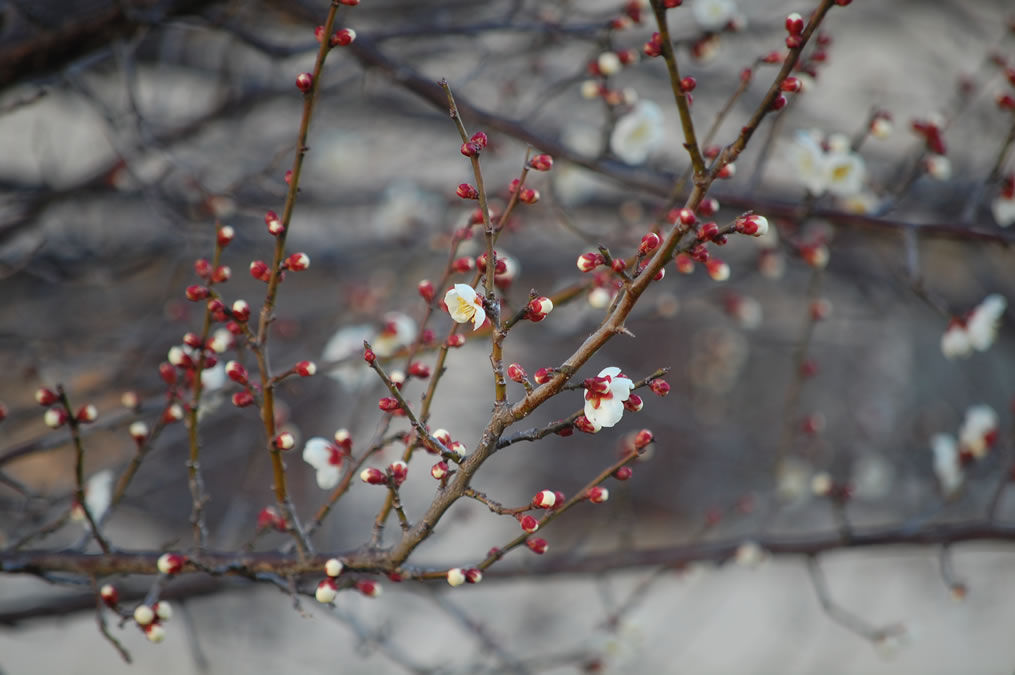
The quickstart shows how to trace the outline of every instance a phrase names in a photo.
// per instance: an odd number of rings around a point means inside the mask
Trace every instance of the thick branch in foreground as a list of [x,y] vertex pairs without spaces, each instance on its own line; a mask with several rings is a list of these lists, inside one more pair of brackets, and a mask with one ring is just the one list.
[[[744,541],[750,539],[771,556],[807,557],[834,551],[875,548],[943,546],[971,542],[1015,544],[1015,525],[975,521],[930,525],[915,530],[904,526],[853,531],[847,539],[836,531],[805,537],[742,537],[637,550],[628,550],[584,555],[580,559],[570,556],[548,557],[536,564],[495,566],[485,573],[486,579],[547,576],[561,574],[597,574],[624,569],[661,565],[675,566],[695,562],[722,562],[732,559]],[[202,573],[218,576],[239,576],[253,579],[262,574],[289,575],[320,575],[328,558],[339,557],[351,571],[386,573],[389,569],[382,556],[358,551],[323,553],[303,559],[275,552],[237,554],[232,552],[207,552],[188,562],[178,576]],[[27,550],[0,552],[0,573],[42,575],[55,572],[100,577],[121,574],[156,575],[159,551],[115,552],[109,555],[53,551]],[[420,576],[424,570],[404,568],[406,579]],[[436,565],[433,569],[447,569],[448,565]]]

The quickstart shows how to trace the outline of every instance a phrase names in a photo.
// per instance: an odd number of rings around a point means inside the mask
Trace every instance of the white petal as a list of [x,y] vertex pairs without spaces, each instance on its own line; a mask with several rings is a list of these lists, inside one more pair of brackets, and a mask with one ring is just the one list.
[[798,179],[812,195],[819,196],[826,191],[827,173],[825,165],[825,155],[818,141],[812,133],[804,132],[798,132],[792,150],[793,161]]
[[628,400],[633,383],[629,378],[623,377],[614,377],[610,387],[611,391],[614,395],[614,399],[622,402]]
[[625,163],[635,165],[645,162],[663,138],[663,118],[661,108],[652,101],[642,100],[635,105],[632,111],[619,119],[611,135],[610,142],[611,150]]
[[618,367],[607,367],[599,372],[598,377],[608,377],[613,378],[621,373],[621,369]]
[[339,482],[341,475],[341,467],[336,465],[329,465],[318,468],[316,474],[316,479],[318,486],[322,489],[326,490],[334,488]]
[[848,196],[859,193],[862,189],[865,172],[864,162],[860,156],[854,153],[847,154],[832,154],[827,157],[825,165],[828,192],[837,196]]
[[623,415],[624,410],[623,403],[615,397],[613,399],[601,400],[598,408],[594,408],[591,401],[586,401],[584,410],[586,418],[590,420],[593,424],[603,427],[612,427],[620,421]]
[[1015,198],[1007,199],[1000,197],[993,201],[991,207],[994,218],[998,225],[1002,227],[1007,227],[1015,221]]
[[304,461],[319,471],[325,467],[332,466],[330,462],[331,455],[330,444],[329,440],[322,437],[312,437],[306,442],[302,457]]
[[695,19],[701,28],[707,31],[714,31],[723,28],[733,16],[736,11],[736,5],[730,0],[695,0],[692,8]]
[[473,331],[478,330],[483,324],[486,320],[486,314],[484,309],[480,307],[477,307],[472,319],[473,325]]
[[109,507],[111,502],[113,482],[114,478],[112,470],[106,469],[95,474],[88,479],[86,486],[85,504],[92,517],[96,522],[102,519]]

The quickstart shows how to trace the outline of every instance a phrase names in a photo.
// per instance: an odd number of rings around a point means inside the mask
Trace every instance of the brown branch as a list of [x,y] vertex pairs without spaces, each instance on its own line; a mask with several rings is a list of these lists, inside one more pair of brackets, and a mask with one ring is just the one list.
[[[789,557],[814,555],[844,549],[856,550],[887,547],[904,548],[949,545],[971,542],[1015,544],[1015,526],[984,520],[930,524],[917,528],[898,526],[854,530],[848,540],[835,531],[801,537],[761,536],[753,539],[768,555]],[[484,573],[484,579],[504,579],[518,577],[537,577],[564,574],[581,575],[660,565],[680,565],[697,561],[724,562],[733,558],[745,539],[741,536],[724,540],[704,541],[641,549],[624,549],[603,553],[590,553],[579,559],[569,556],[548,557],[534,564],[531,560],[512,566],[499,566]],[[394,568],[382,553],[351,550],[321,553],[301,558],[276,552],[203,551],[176,576],[183,580],[195,574],[256,578],[258,574],[273,574],[285,576],[309,574],[319,576],[326,560],[339,557],[349,569],[364,572],[385,572]],[[42,550],[0,551],[0,573],[36,575],[53,572],[62,572],[86,577],[125,574],[156,575],[160,551],[116,551],[110,554]],[[428,570],[406,570],[411,578],[436,577],[453,565],[438,565]]]

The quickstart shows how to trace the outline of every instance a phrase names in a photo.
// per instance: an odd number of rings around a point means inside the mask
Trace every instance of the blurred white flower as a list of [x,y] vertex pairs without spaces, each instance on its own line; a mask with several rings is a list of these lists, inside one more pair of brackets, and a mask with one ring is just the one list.
[[1001,318],[1007,306],[1007,299],[999,294],[990,294],[964,318],[952,319],[941,340],[941,348],[945,358],[969,357],[974,351],[986,351],[993,343],[999,328]]
[[663,116],[661,108],[652,101],[640,100],[630,112],[619,119],[611,134],[610,143],[611,150],[625,163],[633,165],[643,164],[663,140]]
[[989,348],[994,341],[998,330],[1001,318],[1006,308],[1007,302],[1005,297],[999,294],[990,294],[973,311],[966,323],[966,329],[972,347],[977,350],[984,351]]
[[[587,169],[568,162],[560,162],[551,173],[551,179],[554,191],[564,206],[575,206],[600,192],[606,184],[602,178]],[[589,158],[597,157],[601,152],[602,140],[597,129],[593,126],[579,123],[567,126],[562,133],[562,142],[573,151]]]
[[931,438],[931,448],[934,456],[933,467],[945,496],[951,496],[961,487],[963,480],[963,471],[957,445],[954,438],[946,434],[937,434]]
[[[385,358],[393,355],[401,348],[410,344],[416,336],[416,325],[414,320],[404,313],[395,311],[384,314],[382,329],[370,344],[376,355]],[[358,348],[363,348],[361,343]]]
[[996,199],[992,202],[991,207],[994,218],[998,225],[1002,227],[1007,227],[1015,221],[1015,174],[1009,174],[1005,179],[1002,185],[1002,190]]
[[402,235],[411,230],[414,225],[436,223],[440,216],[442,205],[441,199],[433,193],[422,190],[416,183],[407,179],[401,178],[393,181],[383,191],[373,218],[373,230],[376,234],[388,237]]
[[360,388],[372,376],[361,359],[350,358],[362,354],[364,341],[369,341],[376,355],[385,358],[394,355],[398,350],[407,345],[416,337],[416,324],[412,318],[400,312],[388,312],[383,317],[383,323],[379,331],[369,324],[357,324],[340,328],[326,343],[322,350],[321,361],[339,361],[349,358],[351,363],[329,370],[328,376],[337,381],[347,390],[354,391]]
[[[114,475],[112,470],[106,469],[93,474],[87,481],[84,487],[85,497],[85,506],[95,522],[100,522],[111,504]],[[71,511],[71,518],[76,521],[82,521],[88,527],[84,511],[79,504],[74,504]]]
[[952,173],[950,160],[946,156],[935,154],[931,154],[925,160],[925,168],[928,174],[933,178],[940,181],[946,181],[951,177]]
[[702,29],[708,31],[715,31],[723,29],[737,12],[737,5],[731,0],[695,0],[693,4],[692,9],[695,19]]
[[306,442],[302,457],[304,461],[313,467],[316,471],[316,478],[318,486],[325,490],[334,488],[338,483],[341,477],[343,460],[344,456],[341,450],[327,439],[320,437],[313,437]]
[[594,426],[603,427],[612,427],[622,418],[624,410],[623,402],[629,398],[633,382],[621,373],[620,368],[616,367],[607,367],[601,371],[597,377],[586,380],[586,385],[584,411],[585,416]]
[[473,323],[473,330],[478,330],[486,320],[486,315],[482,300],[473,288],[467,284],[458,284],[447,291],[444,300],[451,318],[458,323]]
[[820,196],[826,192],[842,198],[858,194],[862,189],[866,171],[863,159],[856,153],[851,151],[848,138],[840,134],[832,134],[826,142],[819,131],[813,130],[809,132],[798,132],[791,150],[791,156],[799,181],[813,196]]
[[959,447],[962,452],[967,452],[977,459],[984,457],[990,447],[996,440],[999,423],[997,414],[989,405],[982,404],[969,407],[959,432]]

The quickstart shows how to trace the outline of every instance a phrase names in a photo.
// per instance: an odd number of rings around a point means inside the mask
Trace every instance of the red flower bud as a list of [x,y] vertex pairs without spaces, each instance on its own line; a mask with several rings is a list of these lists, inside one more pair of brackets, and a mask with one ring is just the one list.
[[434,285],[428,280],[425,279],[418,282],[417,289],[421,297],[428,303],[432,302],[435,294]]
[[534,517],[530,515],[520,517],[519,522],[523,530],[530,533],[537,530],[539,526],[538,520]]
[[193,301],[201,301],[207,299],[210,294],[210,290],[206,287],[199,285],[192,285],[187,287],[186,294],[187,299]]
[[231,398],[232,404],[236,407],[240,408],[252,405],[255,401],[253,394],[248,390],[244,390],[239,392],[234,393]]
[[468,183],[462,183],[457,187],[456,194],[463,199],[478,199],[479,195],[478,190]]
[[511,363],[507,369],[507,377],[513,381],[520,383],[524,382],[526,378],[526,372],[518,363]]
[[296,81],[296,85],[300,91],[306,93],[311,90],[313,83],[313,78],[311,73],[304,72],[298,75]]
[[545,553],[548,549],[548,544],[546,540],[541,538],[531,538],[526,540],[526,546],[535,553],[541,555]]
[[534,170],[539,171],[549,171],[553,165],[553,159],[550,155],[544,154],[540,154],[533,157],[529,162],[529,167]]
[[638,253],[643,256],[656,249],[662,241],[658,234],[651,232],[642,237],[641,242],[638,249]]

